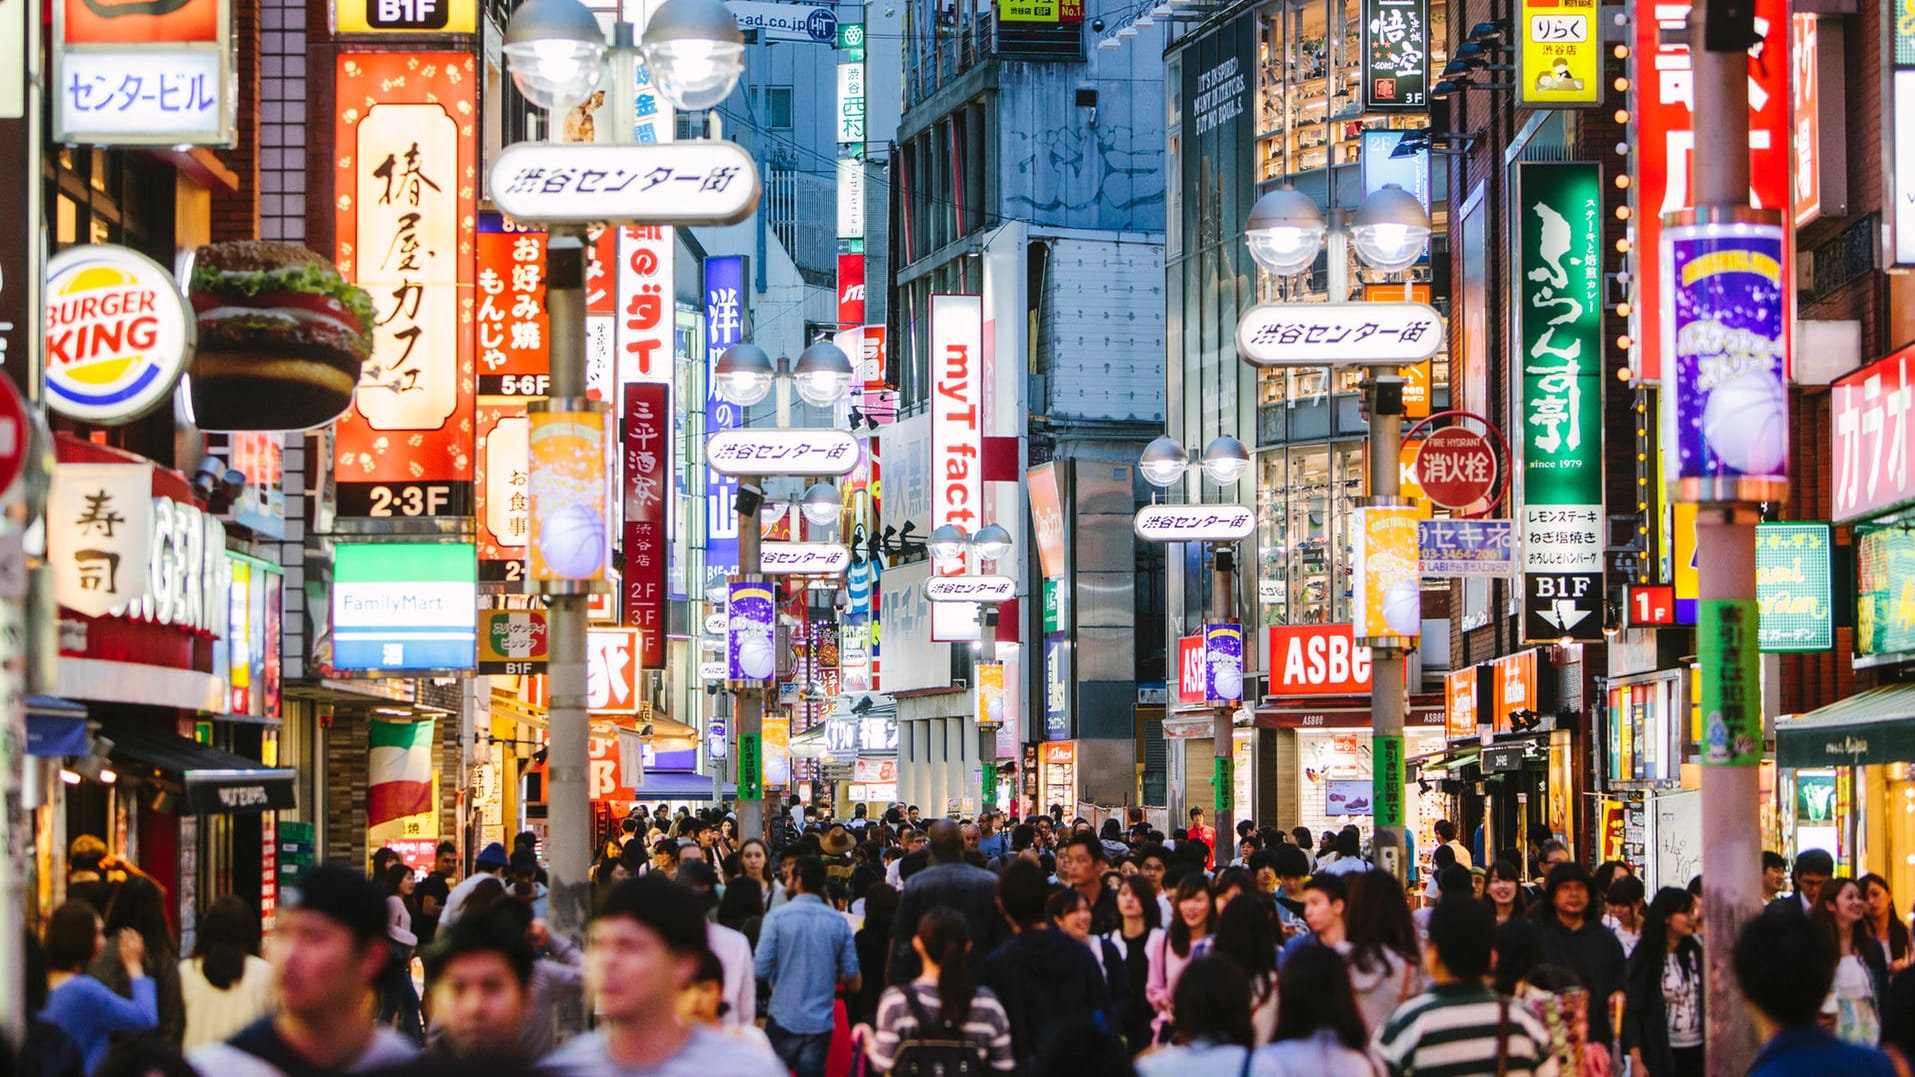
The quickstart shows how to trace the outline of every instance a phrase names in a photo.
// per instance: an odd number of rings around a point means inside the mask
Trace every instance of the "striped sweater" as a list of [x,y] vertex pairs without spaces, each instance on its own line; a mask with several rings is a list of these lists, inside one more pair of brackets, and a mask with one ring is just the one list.
[[[1404,1003],[1376,1032],[1373,1044],[1393,1077],[1489,1077],[1496,1073],[1503,1008],[1494,992],[1480,983],[1438,985]],[[1556,1077],[1560,1069],[1549,1049],[1549,1033],[1524,1005],[1511,1001],[1507,1007],[1507,1045],[1504,1069],[1505,1074]]]

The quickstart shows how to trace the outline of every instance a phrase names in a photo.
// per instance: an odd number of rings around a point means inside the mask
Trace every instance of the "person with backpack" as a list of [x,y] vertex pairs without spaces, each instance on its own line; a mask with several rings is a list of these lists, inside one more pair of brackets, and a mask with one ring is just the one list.
[[874,1070],[904,1075],[933,1073],[951,1077],[994,1070],[1011,1073],[1016,1067],[1009,1016],[993,993],[972,983],[965,958],[971,944],[968,920],[955,910],[939,906],[922,915],[912,942],[922,969],[912,981],[885,989],[878,1002],[875,1028],[861,1024],[857,1031]]

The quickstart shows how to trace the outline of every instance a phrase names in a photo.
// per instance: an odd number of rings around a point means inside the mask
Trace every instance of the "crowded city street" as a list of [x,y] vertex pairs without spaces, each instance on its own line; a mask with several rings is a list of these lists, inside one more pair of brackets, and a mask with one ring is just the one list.
[[0,184],[0,925],[0,1077],[964,1077],[1915,1077],[1915,0],[0,0]]

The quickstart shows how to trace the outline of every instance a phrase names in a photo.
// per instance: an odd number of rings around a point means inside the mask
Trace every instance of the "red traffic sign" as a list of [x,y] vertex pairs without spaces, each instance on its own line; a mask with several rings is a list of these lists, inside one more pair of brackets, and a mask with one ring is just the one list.
[[21,478],[31,442],[31,429],[23,400],[10,378],[0,377],[0,496],[10,492]]
[[1451,426],[1434,431],[1428,435],[1417,455],[1414,467],[1415,475],[1427,498],[1437,506],[1454,510],[1460,510],[1491,498],[1495,490],[1499,470],[1496,455],[1488,439],[1482,435],[1461,426]]
[[1675,625],[1675,588],[1669,585],[1645,585],[1641,586],[1630,586],[1628,590],[1628,623],[1633,626],[1650,625]]

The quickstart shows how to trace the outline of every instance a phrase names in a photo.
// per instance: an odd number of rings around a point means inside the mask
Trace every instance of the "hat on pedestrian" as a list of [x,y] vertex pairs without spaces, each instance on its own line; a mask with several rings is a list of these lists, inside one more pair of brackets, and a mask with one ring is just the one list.
[[506,868],[510,863],[504,846],[500,843],[494,842],[485,846],[477,856],[476,863],[480,868]]
[[821,848],[825,854],[836,856],[849,853],[857,844],[843,825],[833,825],[821,840]]
[[385,900],[375,883],[359,872],[338,864],[321,864],[305,870],[279,899],[285,907],[318,913],[347,928],[359,943],[387,937]]

